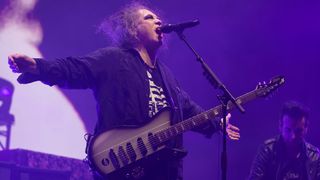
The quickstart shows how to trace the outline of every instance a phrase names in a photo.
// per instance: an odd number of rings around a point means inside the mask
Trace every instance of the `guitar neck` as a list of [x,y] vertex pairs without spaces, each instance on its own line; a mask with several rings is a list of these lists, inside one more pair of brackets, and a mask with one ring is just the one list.
[[[154,138],[156,138],[157,145],[163,143],[176,136],[193,129],[200,127],[205,124],[212,119],[222,114],[222,105],[220,105],[213,108],[199,114],[183,121],[159,131],[153,134]],[[254,90],[241,96],[236,99],[236,103],[242,104],[246,103],[256,98],[257,98],[257,94],[259,93],[259,90]],[[233,103],[229,101],[227,107],[227,111],[231,111],[234,107]]]

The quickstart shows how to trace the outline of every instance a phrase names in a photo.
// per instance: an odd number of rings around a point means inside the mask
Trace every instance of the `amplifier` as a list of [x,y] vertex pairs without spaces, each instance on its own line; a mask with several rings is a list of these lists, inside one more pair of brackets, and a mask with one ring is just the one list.
[[[0,174],[1,180],[3,179],[2,176],[6,176],[7,178],[9,172],[9,180],[13,180],[13,176],[20,176],[18,177],[14,177],[18,180],[45,180],[63,180],[66,178],[72,180],[91,180],[93,179],[88,167],[82,160],[49,154],[37,152],[21,149],[14,149],[12,150],[6,150],[0,151],[0,161],[2,161],[0,170]],[[21,177],[26,177],[23,179]]]

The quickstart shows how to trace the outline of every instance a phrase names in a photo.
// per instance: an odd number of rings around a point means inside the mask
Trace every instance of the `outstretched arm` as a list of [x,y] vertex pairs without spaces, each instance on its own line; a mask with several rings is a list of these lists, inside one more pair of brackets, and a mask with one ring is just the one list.
[[51,86],[56,85],[65,88],[92,88],[96,82],[95,80],[103,73],[104,78],[111,73],[118,67],[116,63],[113,59],[113,51],[108,49],[101,49],[97,51],[82,57],[75,57],[59,58],[51,60],[46,60],[39,58],[32,58],[28,56],[21,54],[13,54],[8,57],[8,63],[11,70],[15,73],[21,73],[18,79],[19,83],[25,84],[30,83],[36,81],[40,81]]

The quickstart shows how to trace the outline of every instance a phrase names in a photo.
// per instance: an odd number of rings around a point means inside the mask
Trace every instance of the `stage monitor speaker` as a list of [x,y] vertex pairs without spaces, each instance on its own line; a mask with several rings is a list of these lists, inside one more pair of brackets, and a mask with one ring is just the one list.
[[[55,179],[60,180],[60,179],[64,180],[63,178],[69,176],[68,180],[79,180],[77,179],[86,180],[91,180],[93,179],[88,167],[82,160],[60,156],[44,153],[21,149],[13,149],[11,150],[6,150],[0,151],[0,162],[3,162],[1,166],[0,175],[1,173],[0,180],[3,180],[2,176],[5,177],[19,174],[19,180],[39,180],[37,179],[46,180],[51,180]],[[8,167],[11,170],[8,173]],[[45,176],[45,178],[39,178]]]
[[11,175],[12,177],[12,169],[14,166],[14,164],[7,163],[3,162],[0,161],[0,174],[1,180],[10,180],[12,179]]
[[62,171],[48,170],[33,168],[19,167],[14,164],[7,163],[3,162],[0,162],[0,179],[3,180],[70,180],[71,171]]

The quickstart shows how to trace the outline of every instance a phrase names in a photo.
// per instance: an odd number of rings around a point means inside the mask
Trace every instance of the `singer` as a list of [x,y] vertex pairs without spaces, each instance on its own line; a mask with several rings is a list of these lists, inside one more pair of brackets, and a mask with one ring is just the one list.
[[[92,89],[97,103],[98,119],[93,137],[104,137],[104,133],[113,132],[120,130],[122,134],[118,133],[117,137],[106,139],[107,143],[119,137],[126,136],[126,131],[146,128],[155,123],[157,115],[161,114],[164,109],[171,108],[172,116],[166,120],[171,124],[174,124],[202,112],[202,108],[195,104],[181,88],[167,67],[157,57],[157,53],[163,42],[164,36],[161,30],[162,21],[150,8],[138,3],[133,3],[126,6],[102,22],[100,29],[113,40],[113,44],[82,57],[71,57],[47,60],[31,57],[21,54],[13,54],[8,56],[8,63],[13,72],[21,74],[18,79],[19,83],[24,84],[39,81],[50,86],[56,85],[63,88]],[[91,164],[96,171],[94,175],[95,179],[120,179],[133,178],[153,180],[182,180],[182,157],[187,154],[183,147],[182,134],[167,141],[165,149],[155,153],[151,156],[156,158],[143,158],[127,168],[118,168],[119,165],[128,163],[128,158],[135,158],[142,154],[137,150],[149,142],[140,139],[139,147],[128,147],[137,145],[128,143],[122,150],[112,149],[106,152],[106,159],[102,162],[93,162],[95,157],[91,154]],[[215,119],[195,129],[195,130],[209,137],[215,132],[220,130],[221,120]],[[227,130],[229,138],[237,141],[240,137],[238,128],[228,123]],[[102,168],[111,166],[115,169],[111,174],[103,173]],[[89,154],[96,149],[91,145],[89,140]]]

